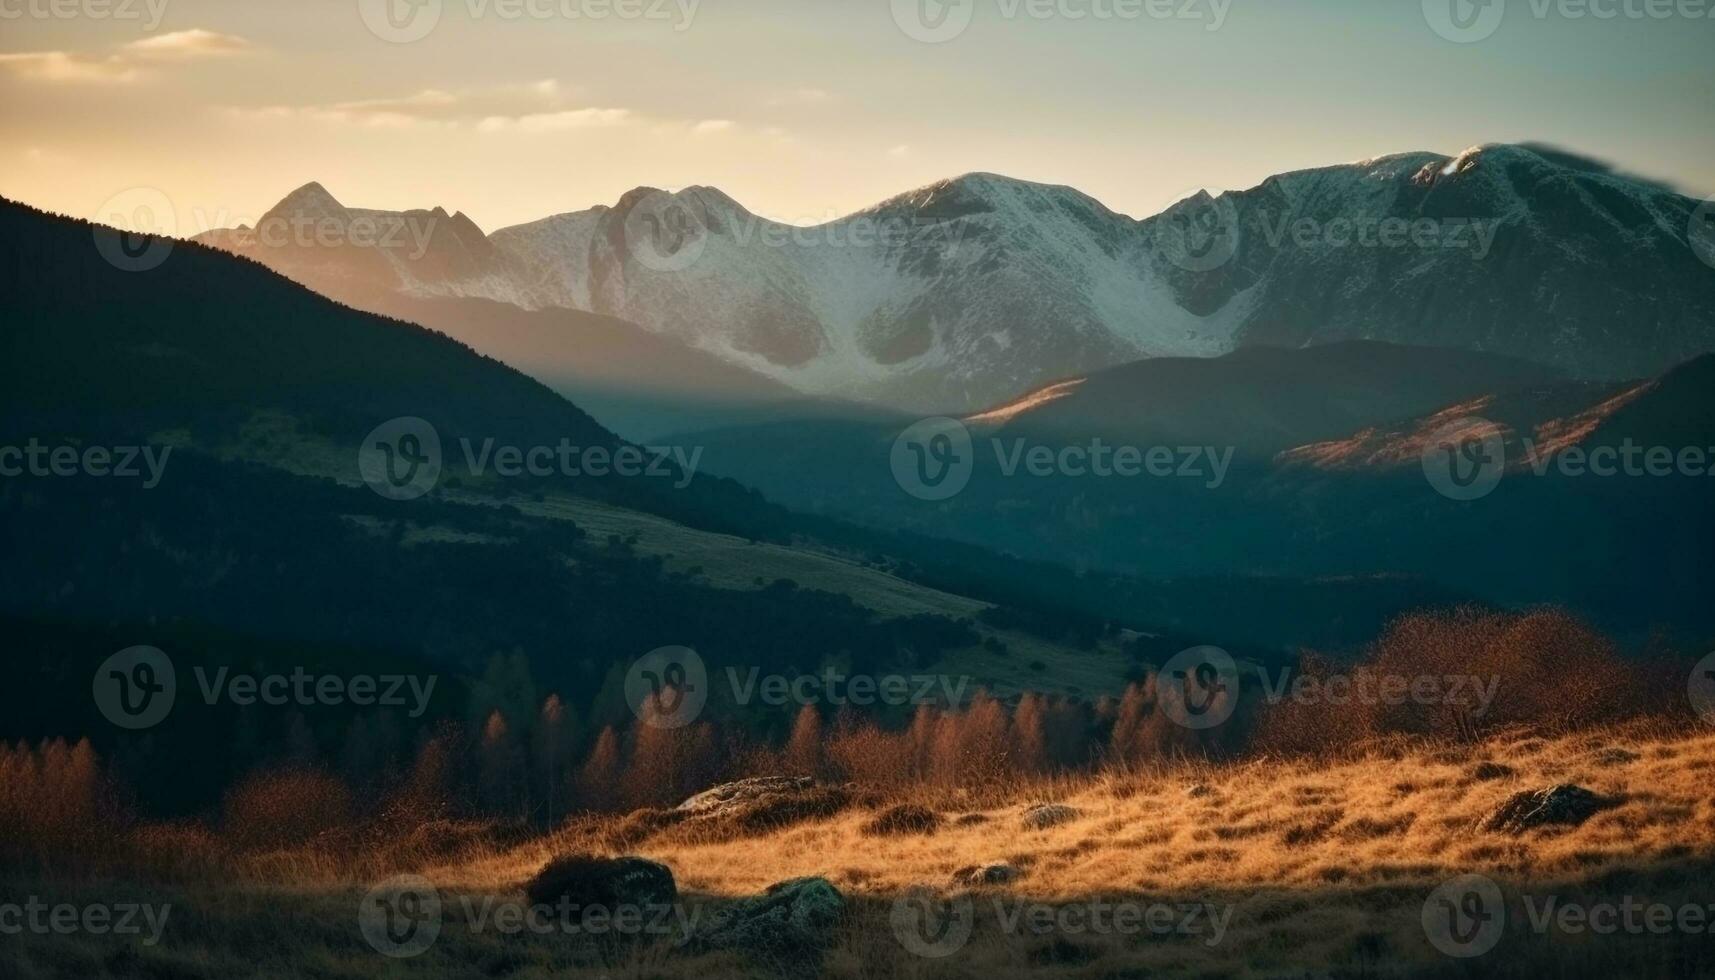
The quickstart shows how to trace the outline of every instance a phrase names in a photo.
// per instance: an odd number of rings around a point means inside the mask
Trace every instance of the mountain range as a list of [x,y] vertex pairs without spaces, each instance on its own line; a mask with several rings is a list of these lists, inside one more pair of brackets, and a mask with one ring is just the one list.
[[[1715,586],[1698,543],[1715,532],[1704,459],[1715,457],[1715,355],[1700,355],[1651,379],[1617,382],[1570,378],[1557,370],[1498,355],[1348,340],[1300,349],[1250,347],[1215,358],[1147,360],[1059,381],[959,421],[971,439],[966,481],[952,496],[926,498],[898,475],[897,458],[911,419],[768,422],[687,435],[704,448],[703,465],[795,510],[930,535],[1074,568],[1170,581],[1240,574],[1300,581],[1349,581],[1398,575],[1505,605],[1564,603],[1622,632],[1667,623],[1711,625],[1702,595]],[[1494,434],[1500,452],[1497,482],[1478,500],[1447,495],[1435,483],[1427,464],[1451,427]],[[1690,466],[1601,476],[1554,462],[1627,447],[1694,451]],[[1091,461],[1096,447],[1164,456],[1172,465],[1144,472],[1100,471]],[[1020,464],[1034,454],[1055,462],[1047,467]]]
[[[1296,347],[1353,339],[1487,352],[1534,360],[1583,380],[1646,377],[1715,347],[1715,277],[1690,245],[1696,199],[1564,151],[1533,145],[1487,145],[1455,155],[1408,153],[1271,177],[1253,189],[1211,196],[1200,191],[1141,221],[1118,213],[1074,189],[975,173],[912,191],[832,222],[805,227],[763,219],[715,188],[635,189],[616,202],[483,234],[465,215],[440,209],[386,213],[346,207],[313,182],[291,193],[252,228],[216,229],[201,240],[252,257],[320,291],[375,309],[398,297],[483,299],[527,310],[571,310],[608,316],[658,338],[642,360],[710,381],[714,399],[764,405],[794,395],[865,402],[905,411],[965,413],[995,406],[1044,383],[1150,357],[1214,356],[1253,346]],[[527,353],[534,373],[583,378],[600,358],[581,356],[575,336],[554,344],[553,331]],[[279,234],[281,228],[349,228],[354,224],[401,229],[390,246],[331,246]],[[564,333],[578,336],[583,321],[568,318]]]

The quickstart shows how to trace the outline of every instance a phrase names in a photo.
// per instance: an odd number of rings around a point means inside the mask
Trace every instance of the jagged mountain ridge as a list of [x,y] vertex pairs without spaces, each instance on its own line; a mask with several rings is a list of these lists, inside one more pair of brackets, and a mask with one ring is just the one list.
[[452,216],[449,234],[431,236],[431,261],[390,259],[389,286],[416,296],[478,296],[529,308],[562,306],[624,318],[804,392],[961,414],[999,403],[1042,383],[1152,356],[1213,356],[1251,345],[1302,346],[1350,338],[1485,351],[1540,361],[1582,378],[1643,377],[1715,347],[1715,276],[1688,244],[1696,200],[1562,151],[1496,144],[1453,155],[1410,153],[1271,177],[1252,190],[1187,197],[1152,218],[1134,220],[1073,189],[977,173],[920,188],[834,221],[801,228],[761,218],[715,188],[635,189],[616,203],[501,229],[486,237]]

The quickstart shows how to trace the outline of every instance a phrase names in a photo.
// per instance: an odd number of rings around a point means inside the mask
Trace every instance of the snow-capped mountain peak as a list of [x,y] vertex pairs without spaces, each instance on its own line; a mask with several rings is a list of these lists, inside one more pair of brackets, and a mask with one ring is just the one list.
[[[1641,376],[1715,346],[1715,279],[1687,243],[1695,200],[1575,155],[1540,146],[1488,144],[1454,155],[1414,152],[1277,175],[1246,191],[1190,194],[1155,216],[1136,221],[1069,187],[973,172],[908,191],[845,217],[804,227],[769,221],[713,187],[633,188],[616,202],[483,234],[461,214],[437,222],[432,261],[394,266],[398,289],[414,295],[480,296],[530,308],[560,306],[619,316],[810,393],[874,400],[927,411],[971,412],[1050,381],[1153,355],[1211,356],[1252,344],[1291,346],[1353,338],[1482,350],[1544,360],[1579,376]],[[295,212],[336,214],[345,209],[323,187],[309,183],[280,204]]]

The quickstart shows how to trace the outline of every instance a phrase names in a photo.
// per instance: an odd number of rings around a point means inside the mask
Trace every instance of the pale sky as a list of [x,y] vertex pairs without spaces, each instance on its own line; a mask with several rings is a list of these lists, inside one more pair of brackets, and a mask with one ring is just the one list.
[[[1536,140],[1562,145],[1702,195],[1715,192],[1715,0],[1488,0],[1500,16],[1475,43],[1455,43],[1432,28],[1434,6],[1471,0],[891,0],[444,0],[426,37],[392,44],[366,25],[362,0],[0,0],[0,195],[86,217],[114,195],[138,186],[159,189],[175,204],[182,233],[253,220],[292,188],[317,179],[349,206],[464,210],[485,230],[612,201],[634,186],[715,185],[760,214],[797,223],[818,222],[951,175],[980,170],[1078,187],[1119,211],[1144,217],[1196,188],[1248,188],[1272,173],[1415,149],[1454,153],[1479,142]],[[394,32],[422,29],[438,0],[395,0]],[[911,36],[958,24],[969,11],[969,26],[940,44]]]

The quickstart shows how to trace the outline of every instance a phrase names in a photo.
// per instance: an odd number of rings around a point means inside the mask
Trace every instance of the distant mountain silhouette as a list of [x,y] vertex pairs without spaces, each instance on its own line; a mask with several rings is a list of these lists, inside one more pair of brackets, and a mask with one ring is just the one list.
[[[1497,143],[1454,154],[1415,152],[1273,176],[1247,191],[1191,195],[1137,221],[1074,189],[977,172],[931,184],[830,222],[804,228],[759,217],[716,188],[634,189],[616,202],[482,234],[459,215],[438,211],[337,213],[423,232],[377,257],[335,248],[241,250],[323,290],[340,277],[413,295],[482,297],[534,309],[555,306],[613,315],[811,395],[865,401],[916,412],[965,414],[1052,382],[1149,357],[1217,355],[1252,346],[1297,347],[1357,339],[1495,353],[1542,363],[1584,380],[1647,377],[1715,347],[1715,278],[1691,245],[1692,222],[1699,200],[1565,150]],[[314,185],[283,200],[275,215],[326,216],[338,203]],[[206,239],[231,248],[235,235],[216,231]]]

